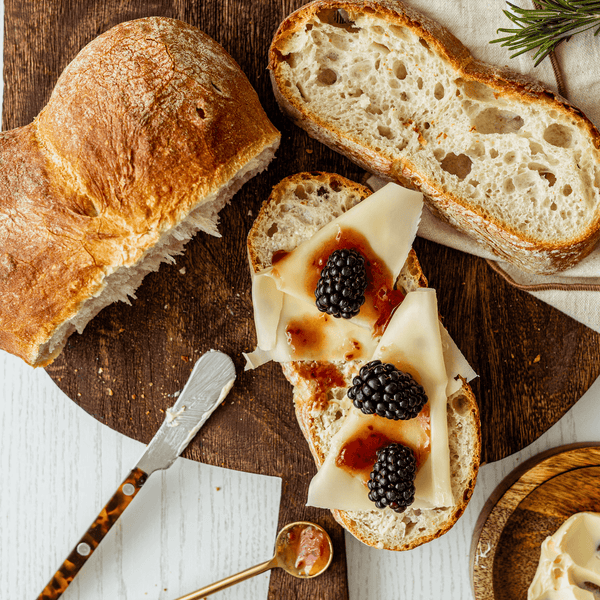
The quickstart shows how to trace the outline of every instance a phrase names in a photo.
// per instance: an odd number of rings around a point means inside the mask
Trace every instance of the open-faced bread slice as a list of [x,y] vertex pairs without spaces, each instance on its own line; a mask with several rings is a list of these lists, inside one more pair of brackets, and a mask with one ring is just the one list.
[[[447,400],[447,421],[452,495],[455,501],[453,506],[428,509],[409,509],[400,514],[388,510],[352,511],[332,510],[334,517],[357,538],[370,546],[394,550],[408,550],[437,537],[449,530],[463,512],[473,492],[480,459],[480,431],[478,407],[470,387],[463,378],[458,389]],[[372,194],[369,189],[337,175],[317,172],[295,174],[279,183],[263,206],[248,236],[249,259],[253,276],[272,266],[273,255],[283,252],[289,252],[311,237],[324,226]],[[333,436],[339,431],[350,409],[345,392],[361,365],[359,360],[337,362],[315,361],[290,361],[281,363],[284,375],[294,387],[293,394],[297,419],[318,467],[324,464]],[[415,254],[412,249],[396,283],[406,293],[427,287],[427,282]]]

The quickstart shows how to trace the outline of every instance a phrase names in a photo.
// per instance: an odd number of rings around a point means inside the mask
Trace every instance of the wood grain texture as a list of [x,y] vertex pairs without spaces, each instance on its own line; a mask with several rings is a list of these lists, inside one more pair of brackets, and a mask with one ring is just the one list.
[[[0,476],[2,483],[0,490],[0,597],[8,599],[36,599],[42,589],[142,454],[144,445],[103,426],[67,398],[42,369],[34,370],[16,358],[0,352],[0,430]],[[282,480],[232,471],[181,459],[166,471],[152,475],[63,595],[63,600],[171,600],[272,556],[276,534]],[[224,592],[217,600],[268,599],[269,577],[266,573]]]
[[[37,600],[55,600],[63,594],[101,542],[141,489],[149,476],[139,468],[134,468],[126,478],[70,553],[41,593]],[[125,486],[129,486],[132,491],[126,490]]]
[[[315,520],[332,532],[337,556],[330,571],[314,582],[300,582],[291,593],[315,598],[346,597],[343,534],[326,512],[304,507],[307,487],[315,468],[292,411],[291,388],[275,364],[244,374],[241,353],[255,346],[245,238],[260,205],[277,181],[298,171],[316,169],[335,172],[360,181],[364,173],[351,162],[309,138],[281,115],[274,101],[266,69],[268,44],[282,18],[303,3],[299,0],[248,2],[241,0],[174,1],[62,0],[5,0],[5,86],[3,125],[5,130],[29,123],[44,105],[61,71],[85,44],[120,21],[151,15],[176,17],[199,27],[224,46],[247,74],[270,118],[283,135],[279,154],[267,172],[247,183],[221,215],[222,240],[199,234],[175,264],[146,277],[131,307],[121,304],[108,307],[89,324],[83,335],[72,336],[62,356],[46,370],[65,393],[102,423],[147,444],[164,418],[164,410],[174,402],[173,394],[182,388],[197,357],[212,347],[231,354],[239,374],[235,388],[183,456],[211,464],[283,477],[284,483],[280,524],[299,519]],[[483,260],[419,239],[415,246],[430,285],[437,289],[445,325],[480,376],[473,387],[480,404],[483,426],[483,461],[493,461],[508,455],[531,443],[576,402],[600,372],[600,336],[529,295],[510,287],[487,267]],[[272,578],[271,597],[276,597],[282,583],[277,571]]]
[[494,492],[483,509],[474,533],[471,550],[471,568],[475,600],[511,600],[515,598],[525,598],[538,566],[542,541],[551,535],[572,515],[583,511],[600,512],[600,498],[598,494],[600,483],[600,445],[584,445],[579,444],[554,449],[532,458],[505,479]]

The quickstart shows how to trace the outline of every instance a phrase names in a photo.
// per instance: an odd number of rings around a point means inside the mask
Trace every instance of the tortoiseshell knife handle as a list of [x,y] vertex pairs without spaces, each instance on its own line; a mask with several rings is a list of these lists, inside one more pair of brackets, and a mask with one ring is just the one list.
[[102,540],[139,491],[149,476],[139,468],[134,468],[118,489],[80,540],[39,596],[37,600],[53,600],[59,598],[67,588]]

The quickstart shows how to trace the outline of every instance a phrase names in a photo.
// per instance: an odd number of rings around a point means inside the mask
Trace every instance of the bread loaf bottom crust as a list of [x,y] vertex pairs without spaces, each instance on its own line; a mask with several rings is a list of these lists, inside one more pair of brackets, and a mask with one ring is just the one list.
[[[334,518],[359,540],[370,546],[392,550],[408,550],[438,537],[449,530],[464,511],[472,495],[478,471],[481,449],[479,413],[476,400],[469,385],[464,381],[462,387],[448,401],[448,418],[451,482],[455,505],[451,507],[426,510],[407,509],[402,515],[389,511],[332,511]],[[248,250],[252,274],[268,268],[275,253],[281,250],[288,252],[310,237],[323,226],[371,194],[369,189],[335,174],[312,172],[293,175],[279,183],[263,206],[248,236]],[[347,413],[348,404],[342,401],[351,382],[361,366],[359,360],[340,363],[305,361],[293,361],[281,364],[284,375],[293,386],[293,396],[297,420],[318,468],[324,463],[334,435],[340,428]],[[408,292],[428,285],[415,253],[412,249],[395,286]],[[341,378],[345,386],[331,387],[330,382]],[[333,371],[337,374],[333,379],[326,375]]]
[[281,109],[309,134],[379,176],[422,191],[430,207],[452,225],[475,239],[502,258],[525,270],[547,274],[566,269],[590,253],[600,237],[600,133],[581,111],[528,77],[479,62],[448,30],[399,2],[347,0],[322,0],[311,3],[291,14],[279,27],[271,45],[269,66],[275,95]]

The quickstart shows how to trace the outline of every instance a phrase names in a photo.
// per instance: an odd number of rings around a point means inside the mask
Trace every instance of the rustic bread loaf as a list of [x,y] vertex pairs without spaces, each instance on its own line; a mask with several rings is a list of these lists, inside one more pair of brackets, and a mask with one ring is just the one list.
[[582,112],[541,85],[507,69],[496,68],[474,59],[466,48],[447,30],[398,1],[318,0],[294,12],[280,26],[271,44],[269,64],[275,95],[283,111],[311,135],[373,172],[387,179],[421,190],[435,213],[506,260],[523,269],[541,273],[552,273],[573,265],[591,251],[600,236],[600,134]]
[[62,73],[47,105],[32,124],[0,135],[0,347],[37,366],[53,361],[74,329],[81,331],[94,315],[114,300],[128,301],[145,275],[181,252],[185,243],[199,230],[218,236],[218,212],[245,182],[269,164],[281,137],[267,118],[249,81],[222,47],[198,29],[168,18],[148,18],[120,24],[88,44]]
[[[449,435],[451,483],[456,506],[431,509],[408,509],[400,515],[391,511],[332,511],[336,520],[358,539],[371,546],[393,550],[407,550],[438,537],[449,530],[463,512],[473,492],[479,464],[480,450],[480,429],[477,403],[468,384],[464,381],[462,387],[448,399],[447,418]],[[371,193],[369,189],[337,175],[318,172],[296,174],[285,179],[275,187],[269,199],[264,203],[248,237],[248,247],[251,270],[256,273],[271,266],[273,254],[281,251],[288,252],[315,234],[319,229],[357,204]],[[318,467],[322,465],[329,450],[332,438],[339,430],[350,408],[349,400],[344,400],[346,392],[362,363],[355,360],[335,363],[296,361],[281,364],[285,376],[294,387],[293,396],[297,419]],[[397,286],[408,292],[428,285],[415,254],[412,249],[397,282]],[[327,377],[329,365],[342,375],[345,385],[333,387]]]

